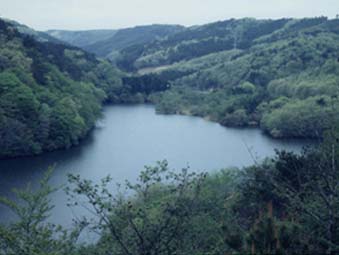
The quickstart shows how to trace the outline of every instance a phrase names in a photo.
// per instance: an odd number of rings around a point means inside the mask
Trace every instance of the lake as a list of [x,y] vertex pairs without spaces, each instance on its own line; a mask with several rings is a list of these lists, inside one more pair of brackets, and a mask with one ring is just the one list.
[[[257,129],[241,129],[225,128],[218,124],[197,117],[170,115],[157,115],[152,105],[138,105],[136,106],[106,106],[104,110],[103,119],[98,122],[97,126],[79,146],[63,151],[47,153],[40,156],[7,160],[0,160],[0,195],[11,197],[11,188],[24,188],[29,181],[34,187],[48,167],[55,164],[55,168],[51,181],[51,185],[58,186],[67,183],[67,173],[79,174],[84,178],[90,179],[96,182],[110,174],[116,182],[122,182],[126,179],[134,181],[145,165],[154,165],[156,161],[166,159],[168,160],[170,168],[179,169],[189,166],[194,171],[206,171],[210,172],[227,167],[241,167],[251,165],[257,160],[261,160],[268,156],[274,155],[274,149],[299,151],[308,141],[288,140],[276,140],[270,138]],[[50,198],[56,206],[51,217],[53,222],[66,224],[71,222],[71,218],[82,213],[81,211],[75,212],[66,207],[66,195],[61,189]],[[7,222],[12,216],[4,207],[0,207],[0,221]]]

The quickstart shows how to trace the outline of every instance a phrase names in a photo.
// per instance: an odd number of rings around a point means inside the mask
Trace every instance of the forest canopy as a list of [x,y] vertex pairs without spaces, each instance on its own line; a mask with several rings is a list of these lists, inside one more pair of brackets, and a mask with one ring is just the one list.
[[101,105],[104,100],[115,100],[122,92],[121,72],[112,67],[109,63],[97,60],[94,56],[74,47],[48,42],[41,42],[32,37],[18,32],[10,23],[0,20],[0,157],[25,156],[58,149],[67,148],[78,143],[94,125],[101,113]]
[[332,115],[339,116],[336,100],[339,87],[339,19],[330,20],[325,17],[318,18],[267,20],[246,19],[230,20],[189,28],[163,39],[148,44],[131,46],[121,51],[121,60],[117,65],[126,70],[136,70],[143,76],[156,75],[170,86],[165,92],[153,94],[149,99],[155,103],[158,112],[168,114],[187,114],[204,117],[227,126],[258,126],[271,136],[279,138],[287,137],[310,138],[318,138],[327,127]]

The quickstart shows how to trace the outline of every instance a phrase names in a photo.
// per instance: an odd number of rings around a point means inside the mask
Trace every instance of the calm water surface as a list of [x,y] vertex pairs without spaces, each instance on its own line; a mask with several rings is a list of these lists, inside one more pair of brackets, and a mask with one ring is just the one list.
[[[126,179],[134,181],[145,165],[154,165],[157,160],[167,159],[171,168],[180,169],[189,165],[193,171],[214,171],[222,168],[235,166],[240,167],[253,164],[253,158],[260,159],[273,155],[275,149],[282,149],[298,151],[304,146],[306,142],[291,140],[275,140],[263,135],[259,129],[232,129],[223,127],[216,123],[206,121],[200,118],[184,116],[172,116],[156,115],[153,106],[141,105],[139,106],[107,106],[104,110],[104,118],[97,124],[97,128],[79,146],[66,151],[60,151],[46,154],[36,157],[7,160],[0,160],[0,195],[12,196],[10,190],[14,188],[22,188],[29,182],[35,185],[49,166],[57,164],[50,183],[58,186],[67,183],[67,173],[79,174],[84,178],[90,179],[96,182],[109,174],[117,182],[121,182]],[[52,196],[52,200],[56,207],[53,211],[52,220],[57,223],[71,222],[74,212],[66,207],[66,195],[61,189]],[[5,222],[12,217],[4,207],[0,207],[0,221]],[[77,215],[83,213],[78,211]]]

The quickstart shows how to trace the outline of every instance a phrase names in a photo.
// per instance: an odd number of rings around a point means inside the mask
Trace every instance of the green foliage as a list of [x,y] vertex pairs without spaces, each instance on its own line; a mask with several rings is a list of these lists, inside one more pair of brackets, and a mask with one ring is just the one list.
[[[313,138],[320,137],[324,131],[330,128],[331,124],[337,122],[338,110],[337,100],[324,96],[320,97],[310,97],[304,100],[292,100],[278,108],[274,108],[271,110],[267,109],[263,116],[261,124],[262,128],[273,136],[276,137],[313,137]],[[273,101],[276,106],[278,101]]]
[[[241,216],[238,223],[245,222],[245,229],[250,230],[250,242],[259,254],[266,254],[273,247],[269,244],[265,244],[261,242],[269,240],[265,235],[276,237],[273,248],[280,249],[282,253],[291,254],[320,253],[335,254],[339,249],[337,236],[338,230],[338,203],[339,199],[338,180],[338,144],[333,132],[319,148],[306,151],[300,155],[284,152],[279,152],[274,160],[262,165],[248,168],[244,174],[245,178],[243,182],[239,187],[242,194],[238,199],[238,209]],[[247,207],[239,207],[246,202]]]
[[136,184],[126,182],[126,189],[130,195],[124,197],[123,193],[113,194],[109,192],[110,176],[102,180],[101,186],[95,185],[89,180],[81,180],[79,176],[70,176],[69,180],[73,187],[67,190],[75,200],[76,206],[82,195],[87,200],[96,216],[95,222],[91,222],[95,229],[101,231],[101,238],[97,246],[104,252],[109,252],[112,254],[172,254],[178,251],[178,247],[184,246],[184,249],[192,249],[185,237],[189,232],[191,219],[196,216],[195,212],[198,206],[196,202],[200,196],[200,191],[203,179],[203,174],[197,175],[193,173],[189,173],[187,169],[183,169],[181,173],[169,172],[167,161],[157,163],[159,164],[154,167],[147,167],[142,171]]
[[224,50],[243,49],[247,49],[256,38],[264,35],[269,34],[278,29],[288,22],[288,19],[274,20],[262,20],[246,19],[236,20],[232,19],[224,21],[213,23],[202,26],[191,27],[170,35],[166,38],[156,41],[152,41],[145,45],[141,44],[137,45],[121,50],[121,61],[118,61],[118,65],[123,68],[131,70],[131,69],[148,67],[153,66],[160,66],[177,62],[184,60],[188,60],[215,52],[219,52]]
[[[269,134],[275,137],[302,137],[315,138],[320,137],[323,131],[328,127],[329,121],[328,116],[331,109],[330,97],[338,95],[339,74],[338,53],[338,32],[334,29],[339,27],[339,21],[323,18],[281,21],[280,26],[271,29],[264,35],[254,29],[258,26],[273,24],[273,21],[242,20],[217,23],[195,28],[200,34],[188,30],[172,36],[178,39],[170,42],[165,41],[145,46],[142,57],[134,63],[143,67],[148,65],[140,65],[142,59],[160,67],[153,70],[161,78],[170,84],[170,89],[151,98],[160,113],[177,113],[197,115],[216,121],[226,126],[259,126]],[[220,51],[216,48],[202,57],[197,53],[188,58],[184,58],[172,62],[167,54],[172,54],[168,47],[181,48],[177,44],[187,43],[188,37],[191,43],[199,43],[202,37],[215,33],[221,33],[222,29],[228,29],[234,33],[250,34],[256,39],[248,41],[241,46]],[[156,53],[157,57],[161,56],[164,62],[155,62],[147,53],[160,48],[164,48],[165,55]],[[212,27],[221,29],[214,31]],[[200,45],[199,50],[203,50]]]
[[15,202],[0,196],[0,203],[6,206],[17,216],[17,220],[7,226],[0,226],[0,254],[7,255],[44,255],[48,254],[53,255],[68,255],[73,254],[76,249],[76,242],[83,227],[77,225],[72,232],[65,231],[61,226],[57,226],[46,221],[53,207],[50,203],[49,195],[56,190],[52,188],[47,184],[53,170],[49,170],[41,181],[39,190],[34,193],[29,186],[23,190],[14,190],[15,193],[20,202]]
[[117,31],[113,34],[107,38],[102,38],[101,40],[82,46],[86,51],[95,53],[97,56],[101,57],[112,58],[115,52],[133,45],[138,44],[142,45],[158,38],[162,38],[182,30],[182,27],[174,25],[152,25],[148,26],[139,26],[132,28],[121,29]]
[[47,42],[43,43],[16,31],[11,24],[0,20],[2,27],[0,33],[0,158],[33,155],[47,151],[70,147],[78,143],[94,125],[101,113],[101,105],[104,100],[117,102],[122,90],[122,74],[105,61],[99,61],[93,56],[73,47]]
[[113,36],[117,31],[118,30],[114,30],[107,29],[103,30],[84,30],[80,31],[58,30],[49,30],[45,33],[62,41],[66,42],[74,46],[82,48],[87,46],[107,39]]

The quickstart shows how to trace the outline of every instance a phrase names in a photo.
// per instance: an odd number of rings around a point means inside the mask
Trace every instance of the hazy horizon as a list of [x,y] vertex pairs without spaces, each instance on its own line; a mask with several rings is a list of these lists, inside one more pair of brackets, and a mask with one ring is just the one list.
[[38,30],[51,30],[55,29],[72,30],[116,29],[143,25],[158,24],[177,24],[186,26],[197,25],[233,18],[240,18],[249,17],[261,19],[296,18],[323,16],[334,18],[339,12],[339,1],[335,0],[312,1],[308,0],[239,0],[235,1],[225,0],[180,0],[127,0],[123,1],[109,0],[57,0],[52,1],[40,0],[2,0],[0,3],[0,16],[6,18],[14,20]]

